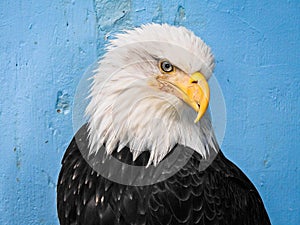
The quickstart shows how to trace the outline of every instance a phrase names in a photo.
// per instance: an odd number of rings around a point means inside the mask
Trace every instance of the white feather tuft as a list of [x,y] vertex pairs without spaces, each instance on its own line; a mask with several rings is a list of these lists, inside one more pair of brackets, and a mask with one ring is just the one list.
[[175,96],[155,88],[155,81],[154,76],[160,72],[157,63],[157,59],[167,59],[186,73],[201,71],[208,79],[211,75],[214,65],[213,56],[208,46],[191,32],[182,27],[175,27],[167,25],[149,24],[117,35],[107,48],[107,52],[101,60],[93,78],[90,96],[91,100],[85,112],[89,117],[89,139],[90,153],[96,153],[105,142],[107,154],[111,154],[115,150],[120,151],[124,146],[128,146],[133,153],[134,161],[143,151],[150,150],[150,156],[148,165],[152,164],[157,165],[177,143],[190,147],[205,157],[209,154],[207,145],[212,146],[217,150],[219,146],[214,146],[216,142],[208,112],[196,125],[193,121],[197,113]]

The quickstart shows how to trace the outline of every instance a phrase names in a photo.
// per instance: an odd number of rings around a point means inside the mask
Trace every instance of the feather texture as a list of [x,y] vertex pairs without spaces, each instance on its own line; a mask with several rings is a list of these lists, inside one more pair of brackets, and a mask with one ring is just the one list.
[[[142,186],[129,186],[115,183],[101,176],[88,165],[78,147],[80,141],[87,142],[87,126],[83,126],[77,134],[80,138],[73,139],[66,152],[62,162],[62,169],[59,176],[57,192],[57,202],[59,218],[61,225],[110,225],[174,225],[178,224],[231,225],[269,225],[270,222],[261,199],[256,189],[246,176],[220,152],[209,167],[205,171],[200,170],[201,156],[195,151],[187,164],[174,175],[166,180],[152,185]],[[113,156],[123,162],[129,164],[142,166],[147,164],[150,154],[144,151],[136,160],[132,162],[132,154],[126,146],[119,152],[114,152]]]
[[166,92],[158,90],[156,76],[161,73],[157,63],[161,59],[166,59],[178,68],[188,74],[199,71],[205,75],[208,80],[211,75],[214,67],[214,59],[210,49],[200,38],[190,31],[183,27],[176,27],[165,24],[150,24],[118,34],[110,43],[105,54],[94,72],[93,81],[90,94],[90,102],[86,110],[86,114],[89,118],[89,150],[90,154],[96,153],[105,142],[106,152],[110,154],[119,146],[128,146],[133,153],[135,158],[144,151],[150,151],[149,164],[157,165],[177,143],[192,148],[204,157],[209,157],[206,147],[207,143],[216,151],[219,147],[214,145],[214,133],[211,127],[209,112],[198,123],[194,123],[196,112],[176,96]]

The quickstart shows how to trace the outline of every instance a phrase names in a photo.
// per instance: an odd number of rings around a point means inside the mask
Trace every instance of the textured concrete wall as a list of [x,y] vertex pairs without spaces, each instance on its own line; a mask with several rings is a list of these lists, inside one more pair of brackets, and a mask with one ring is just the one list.
[[68,0],[39,1],[1,0],[0,5],[0,149],[0,224],[58,224],[56,213],[55,188],[61,158],[72,136],[72,104],[76,86],[85,69],[103,52],[103,46],[115,31],[149,22],[166,23],[186,26],[204,39],[213,49],[217,62],[215,73],[223,91],[227,107],[227,129],[222,148],[225,154],[244,170],[260,191],[274,225],[290,224],[295,225],[300,224],[300,174],[299,168],[300,104],[299,44],[300,36],[299,17],[300,5],[299,1],[269,1],[251,0],[224,1],[218,0],[195,1],[173,0],[168,1],[108,0],[82,1]]

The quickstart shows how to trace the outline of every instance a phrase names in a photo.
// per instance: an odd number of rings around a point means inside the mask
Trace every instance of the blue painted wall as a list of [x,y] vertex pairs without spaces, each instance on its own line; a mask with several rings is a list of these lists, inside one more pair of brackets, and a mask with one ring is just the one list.
[[106,0],[85,1],[65,0],[41,1],[1,0],[0,5],[0,125],[1,129],[0,142],[0,224],[58,224],[56,213],[55,188],[61,158],[72,136],[72,105],[75,89],[86,68],[99,56],[103,53],[103,46],[115,31],[150,22],[163,22],[186,26],[204,39],[213,49],[217,62],[215,73],[223,91],[227,107],[227,129],[222,148],[226,155],[243,169],[259,190],[261,194],[274,225],[300,225],[300,146],[299,142],[300,130],[300,65],[299,61],[300,37],[300,1],[281,1],[240,0],[227,2],[219,0],[194,1],[174,0],[167,1],[133,0],[112,1]]

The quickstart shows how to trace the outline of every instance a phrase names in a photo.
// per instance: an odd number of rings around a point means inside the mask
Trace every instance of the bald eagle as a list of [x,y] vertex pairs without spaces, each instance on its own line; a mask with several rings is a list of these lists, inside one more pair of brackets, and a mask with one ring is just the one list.
[[167,25],[148,24],[140,27],[117,34],[107,47],[107,51],[99,61],[92,77],[93,81],[89,93],[90,101],[86,109],[88,121],[75,135],[64,155],[57,188],[57,207],[60,224],[65,225],[77,224],[90,225],[174,225],[178,224],[225,225],[268,225],[270,221],[259,193],[251,182],[241,170],[226,158],[220,150],[212,126],[208,106],[210,98],[210,90],[207,80],[211,77],[214,67],[214,57],[209,47],[198,37],[186,28]]

